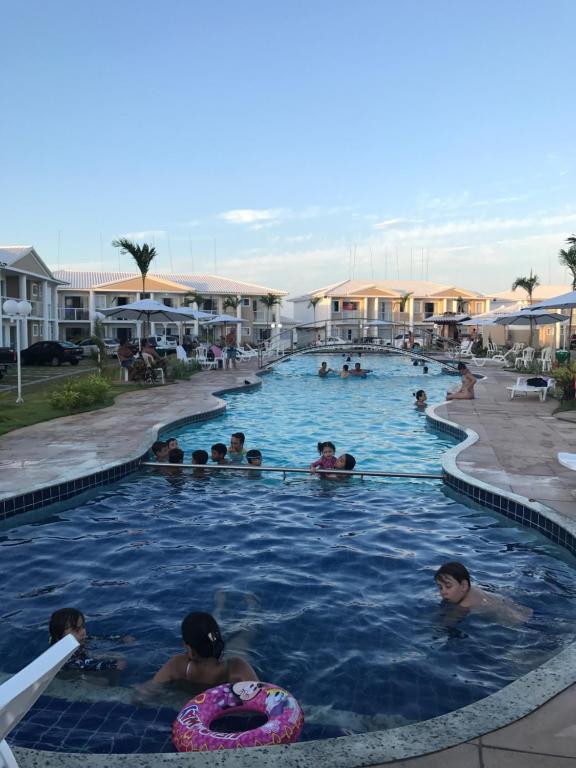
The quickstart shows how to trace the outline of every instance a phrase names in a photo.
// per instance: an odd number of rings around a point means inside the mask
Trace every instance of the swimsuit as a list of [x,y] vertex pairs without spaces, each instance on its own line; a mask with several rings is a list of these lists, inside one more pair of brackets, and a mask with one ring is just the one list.
[[113,659],[98,659],[88,656],[84,650],[79,649],[64,666],[63,669],[68,670],[95,671],[115,670],[118,666],[117,660]]

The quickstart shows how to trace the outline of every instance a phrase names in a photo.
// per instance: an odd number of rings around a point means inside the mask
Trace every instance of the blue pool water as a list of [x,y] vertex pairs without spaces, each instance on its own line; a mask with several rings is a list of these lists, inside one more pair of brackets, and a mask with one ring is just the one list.
[[[0,637],[2,671],[13,672],[45,648],[47,619],[52,611],[67,604],[81,607],[87,615],[89,632],[99,636],[129,632],[137,642],[118,648],[113,641],[98,640],[97,650],[122,652],[130,664],[119,680],[119,716],[99,722],[92,703],[83,702],[83,692],[64,720],[67,738],[55,734],[50,703],[41,705],[36,716],[52,724],[45,746],[86,751],[160,751],[170,749],[166,724],[187,694],[172,695],[164,708],[133,709],[129,687],[149,678],[169,655],[180,651],[179,622],[191,610],[213,610],[217,594],[224,600],[221,616],[223,633],[243,645],[262,678],[289,688],[302,703],[307,719],[305,739],[383,728],[436,716],[488,695],[544,661],[574,639],[575,598],[573,558],[541,536],[448,495],[436,481],[352,479],[343,483],[305,476],[168,476],[154,472],[135,476],[76,505],[4,530],[0,537],[2,615],[4,631]],[[373,357],[363,363],[376,373],[364,381],[321,380],[315,375],[319,358],[296,358],[265,378],[261,391],[228,395],[228,414],[177,433],[185,451],[227,441],[234,430],[247,432],[247,446],[262,449],[266,464],[306,466],[314,459],[317,440],[333,439],[339,452],[353,452],[362,468],[439,471],[441,454],[452,442],[427,427],[425,418],[412,407],[412,391],[424,387],[432,403],[457,382],[434,369],[427,377],[405,360]],[[435,568],[450,558],[465,561],[479,584],[534,609],[534,617],[524,626],[507,627],[473,614],[455,626],[447,626],[432,579]],[[21,725],[12,743],[31,744],[30,732],[38,739],[36,724]],[[333,368],[341,357],[327,358]]]

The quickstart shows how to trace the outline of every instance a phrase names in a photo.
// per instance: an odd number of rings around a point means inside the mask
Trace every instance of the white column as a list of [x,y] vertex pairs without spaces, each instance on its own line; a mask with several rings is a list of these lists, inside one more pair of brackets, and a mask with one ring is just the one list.
[[95,324],[95,295],[93,290],[91,289],[88,296],[88,309],[90,325],[90,336],[94,336]]
[[44,280],[41,282],[42,298],[42,311],[43,319],[42,340],[51,340],[50,313],[50,308],[51,300],[50,286],[48,281]]
[[[237,326],[236,339],[238,346],[241,346],[242,342],[242,325],[240,322]],[[236,314],[237,318],[241,319],[242,315],[242,298],[239,294],[236,298],[240,301],[236,309]]]
[[414,301],[413,296],[410,296],[408,300],[409,323],[410,330],[413,331],[414,325]]
[[58,296],[57,287],[58,286],[54,285],[50,287],[51,293],[51,301],[52,309],[50,333],[50,339],[55,340],[59,339],[59,327],[58,304]]
[[[28,323],[25,319],[21,324],[21,334],[20,339],[21,349],[25,349],[29,346],[28,337]],[[27,300],[27,280],[26,275],[19,275],[19,300]]]

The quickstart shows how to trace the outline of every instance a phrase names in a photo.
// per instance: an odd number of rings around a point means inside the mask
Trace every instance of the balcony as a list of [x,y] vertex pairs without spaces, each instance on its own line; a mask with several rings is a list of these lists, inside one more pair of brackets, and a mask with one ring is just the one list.
[[89,310],[84,308],[80,308],[58,307],[58,319],[64,321],[89,321]]
[[330,319],[334,321],[356,321],[364,319],[365,316],[363,312],[359,310],[347,310],[338,312],[333,311]]

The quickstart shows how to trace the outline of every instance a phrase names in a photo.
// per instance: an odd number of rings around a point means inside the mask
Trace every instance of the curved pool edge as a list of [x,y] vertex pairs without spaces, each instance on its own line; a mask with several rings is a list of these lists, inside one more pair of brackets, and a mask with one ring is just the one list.
[[[326,768],[358,768],[423,756],[456,746],[508,725],[529,714],[576,682],[576,642],[543,664],[499,691],[466,707],[429,720],[393,729],[299,744],[214,753],[158,754],[113,754],[57,753],[13,747],[21,768],[72,768],[82,763],[99,768],[118,768],[129,765],[150,768],[158,766],[188,765],[197,768],[224,766],[228,768],[247,768],[255,765],[292,768],[318,764]],[[444,452],[442,460],[445,484],[480,504],[536,529],[574,553],[575,526],[559,514],[543,505],[473,478],[458,468],[456,460],[460,453],[480,439],[476,432],[440,416],[435,411],[441,404],[427,408],[426,415],[430,425],[451,435],[462,442]],[[214,409],[159,426],[159,430],[217,415],[225,410],[225,404],[217,414]],[[214,396],[232,391],[249,391],[249,387],[232,387],[212,391]]]

